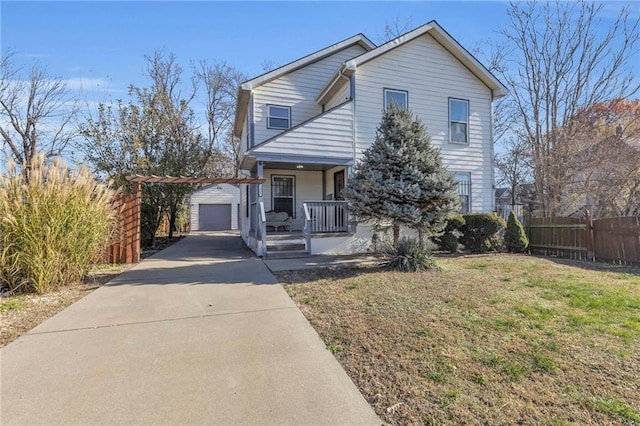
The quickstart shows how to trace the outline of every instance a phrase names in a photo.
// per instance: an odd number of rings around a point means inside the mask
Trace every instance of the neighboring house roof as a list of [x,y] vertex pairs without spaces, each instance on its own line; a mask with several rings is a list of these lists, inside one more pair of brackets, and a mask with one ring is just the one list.
[[496,99],[507,95],[508,91],[506,87],[485,67],[472,55],[454,39],[434,20],[400,36],[388,42],[345,62],[338,70],[316,99],[321,104],[336,91],[336,86],[343,84],[340,75],[350,76],[360,66],[378,57],[423,35],[428,34],[457,59],[492,91],[492,98]]
[[510,197],[510,189],[508,188],[496,188],[495,191],[495,197],[498,198],[505,198]]
[[373,49],[377,46],[365,36],[360,33],[347,39],[317,51],[292,62],[256,77],[241,84],[238,90],[238,98],[234,124],[234,133],[240,136],[242,123],[239,118],[244,116],[248,110],[249,96],[251,90],[261,85],[323,59],[339,51],[355,44],[359,45],[368,51]]

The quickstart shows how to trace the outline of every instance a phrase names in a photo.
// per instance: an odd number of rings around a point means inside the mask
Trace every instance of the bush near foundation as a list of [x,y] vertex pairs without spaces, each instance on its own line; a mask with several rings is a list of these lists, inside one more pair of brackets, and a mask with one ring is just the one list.
[[81,279],[88,271],[93,262],[107,243],[115,215],[111,203],[113,192],[104,185],[98,183],[85,166],[74,171],[56,160],[48,165],[43,155],[37,155],[29,166],[27,175],[11,163],[0,177],[0,283],[8,284],[11,291],[44,293]]
[[455,215],[447,220],[443,235],[439,237],[436,242],[441,250],[450,251],[448,252],[454,253],[458,251],[459,239],[461,234],[460,230],[465,223],[464,218],[460,215]]
[[462,235],[459,242],[464,245],[467,250],[473,253],[482,253],[497,248],[495,242],[499,240],[497,233],[505,228],[506,224],[502,218],[492,213],[477,213],[473,214],[468,214],[463,216],[465,223],[461,228]]

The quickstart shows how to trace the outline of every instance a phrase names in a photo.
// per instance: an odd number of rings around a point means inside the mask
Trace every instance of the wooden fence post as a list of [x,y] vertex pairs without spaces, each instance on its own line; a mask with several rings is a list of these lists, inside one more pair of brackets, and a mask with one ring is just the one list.
[[591,261],[591,262],[595,261],[594,243],[593,226],[592,219],[589,211],[587,211],[585,218],[585,239],[587,248],[586,260]]
[[132,242],[132,258],[130,263],[136,263],[140,261],[140,253],[141,249],[140,245],[141,241],[141,186],[141,182],[133,182],[132,187],[133,193],[132,206],[133,210],[132,225],[132,231],[134,232]]

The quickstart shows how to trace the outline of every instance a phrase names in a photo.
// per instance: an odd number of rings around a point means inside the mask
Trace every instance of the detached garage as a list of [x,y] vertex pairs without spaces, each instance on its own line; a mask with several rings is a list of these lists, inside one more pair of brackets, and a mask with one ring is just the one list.
[[199,190],[192,193],[190,197],[191,219],[191,230],[196,231],[212,231],[233,230],[238,229],[238,213],[240,194],[240,190],[237,185],[229,184],[214,184],[206,186]]

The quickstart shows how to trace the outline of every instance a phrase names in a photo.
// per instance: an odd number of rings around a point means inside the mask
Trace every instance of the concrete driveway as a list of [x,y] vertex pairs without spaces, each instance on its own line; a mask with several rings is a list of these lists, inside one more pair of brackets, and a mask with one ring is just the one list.
[[307,321],[262,262],[244,248],[239,237],[232,233],[204,233],[191,236],[148,259],[29,332],[0,351],[1,384],[0,421],[3,425],[16,424],[381,424],[375,414]]

